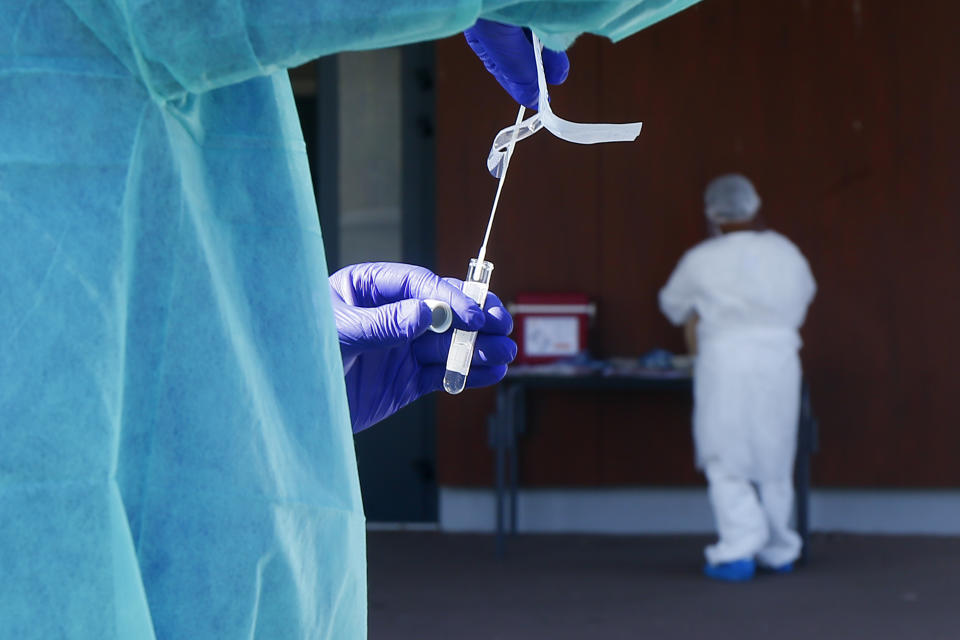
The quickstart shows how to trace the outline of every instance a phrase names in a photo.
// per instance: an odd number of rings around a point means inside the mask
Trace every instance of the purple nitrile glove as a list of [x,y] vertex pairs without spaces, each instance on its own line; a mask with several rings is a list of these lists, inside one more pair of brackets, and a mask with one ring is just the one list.
[[517,351],[517,345],[507,336],[512,329],[512,318],[497,296],[489,292],[484,311],[460,290],[461,281],[450,278],[443,279],[423,267],[394,263],[364,263],[343,268],[330,277],[329,281],[345,376],[346,387],[353,431],[358,432],[385,418],[425,394],[441,389],[452,330],[439,334],[428,331],[433,313],[422,300],[433,299],[449,303],[454,315],[453,328],[479,331],[467,387],[476,387],[494,384],[503,378]]
[[[506,91],[519,103],[529,108],[536,109],[539,95],[536,64],[531,38],[527,29],[482,19],[478,19],[475,25],[464,31],[467,42],[489,71]],[[566,53],[545,48],[541,51],[546,81],[551,84],[560,84],[565,81],[569,70],[569,61]]]

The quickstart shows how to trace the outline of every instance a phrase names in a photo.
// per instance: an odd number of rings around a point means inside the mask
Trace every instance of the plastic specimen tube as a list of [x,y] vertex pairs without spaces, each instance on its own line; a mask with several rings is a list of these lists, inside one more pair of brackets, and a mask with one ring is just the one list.
[[[477,332],[455,329],[453,335],[449,351],[443,383],[444,389],[451,394],[459,394],[464,388],[472,360]],[[470,261],[467,276],[464,282],[462,292],[478,303],[482,310],[488,292],[490,279],[494,265],[486,260],[481,263],[474,257]]]

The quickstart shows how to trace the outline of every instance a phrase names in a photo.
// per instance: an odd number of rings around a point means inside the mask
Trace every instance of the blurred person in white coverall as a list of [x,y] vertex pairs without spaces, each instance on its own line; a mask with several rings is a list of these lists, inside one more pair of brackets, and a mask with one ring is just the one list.
[[695,335],[694,403],[693,426],[698,465],[706,474],[719,540],[705,549],[707,577],[735,582],[752,578],[759,567],[787,574],[800,554],[802,541],[790,524],[794,495],[792,480],[801,389],[800,338],[798,333],[817,288],[806,259],[792,242],[777,232],[764,229],[757,216],[761,200],[748,179],[735,173],[715,178],[705,191],[705,213],[714,236],[687,251],[659,295],[660,308],[673,324],[686,325],[688,338]]

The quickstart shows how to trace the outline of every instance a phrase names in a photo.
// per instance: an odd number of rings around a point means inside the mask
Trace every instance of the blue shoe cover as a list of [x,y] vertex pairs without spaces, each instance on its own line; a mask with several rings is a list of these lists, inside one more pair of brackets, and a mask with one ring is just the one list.
[[755,560],[749,559],[743,559],[734,561],[716,564],[707,564],[704,568],[704,574],[708,577],[717,580],[732,582],[738,582],[747,581],[753,578],[756,568]]

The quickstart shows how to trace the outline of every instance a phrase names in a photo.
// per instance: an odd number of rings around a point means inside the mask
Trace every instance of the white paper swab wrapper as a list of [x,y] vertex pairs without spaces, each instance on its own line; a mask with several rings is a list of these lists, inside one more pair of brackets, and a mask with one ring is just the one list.
[[487,160],[487,168],[493,176],[499,178],[512,139],[519,141],[531,136],[544,127],[557,137],[570,142],[581,144],[592,144],[610,142],[629,142],[637,139],[642,127],[642,122],[619,124],[597,123],[575,123],[556,116],[551,110],[542,59],[540,42],[535,34],[531,34],[536,61],[539,93],[537,114],[517,124],[503,129],[496,135]]

